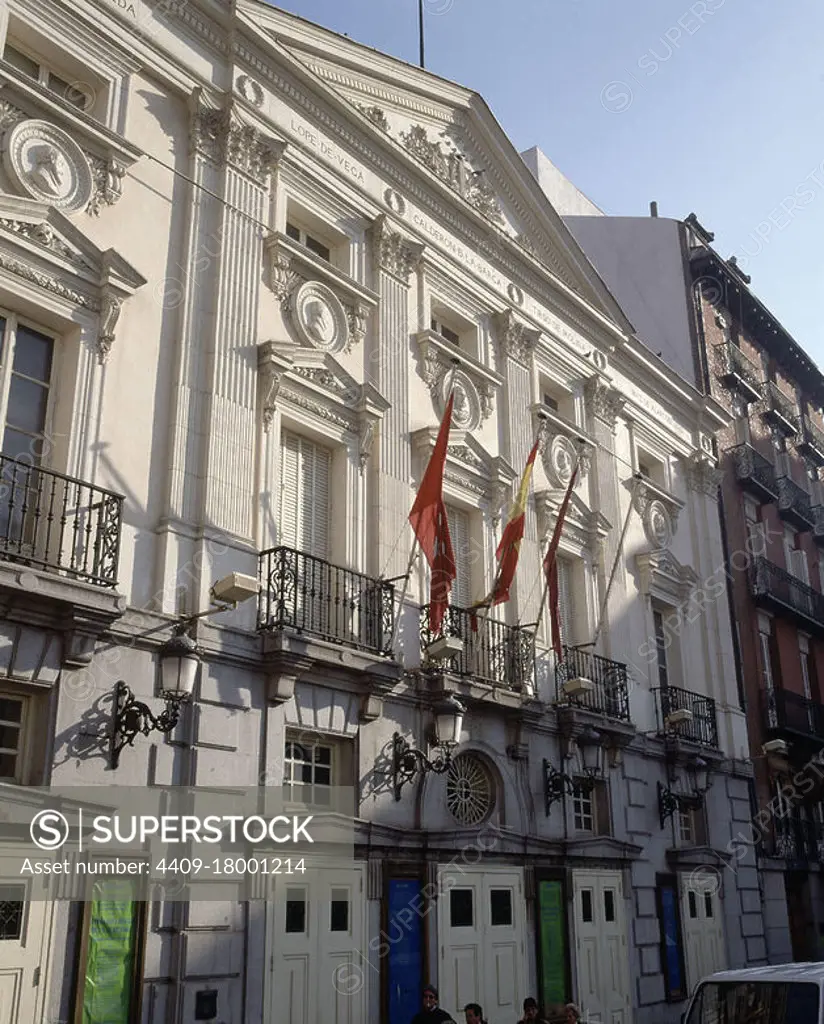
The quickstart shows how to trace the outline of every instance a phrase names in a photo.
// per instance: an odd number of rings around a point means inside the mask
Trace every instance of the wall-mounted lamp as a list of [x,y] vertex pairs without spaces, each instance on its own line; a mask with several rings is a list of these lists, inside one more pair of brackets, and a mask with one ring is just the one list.
[[[603,772],[603,759],[604,751],[601,734],[591,727],[587,727],[577,736],[576,743],[580,756],[580,763],[585,777],[579,783],[583,789],[591,790],[596,780]],[[545,814],[549,816],[552,804],[562,799],[565,793],[572,796],[575,786],[575,779],[563,771],[558,771],[548,759],[543,759],[544,780]],[[562,763],[570,758],[569,749],[562,756]]]
[[450,695],[434,706],[435,732],[435,740],[439,753],[435,759],[431,760],[419,750],[412,748],[399,732],[394,733],[392,752],[392,776],[395,800],[400,801],[402,788],[407,782],[412,782],[419,773],[432,772],[436,774],[442,774],[447,771],[452,761],[452,752],[460,741],[465,708],[454,696]]
[[120,753],[126,745],[132,746],[136,737],[140,734],[147,736],[154,731],[167,734],[175,728],[180,719],[182,705],[190,700],[194,691],[201,655],[189,632],[197,619],[231,609],[239,603],[257,596],[260,585],[255,578],[244,574],[232,573],[216,582],[210,592],[212,607],[205,611],[183,619],[174,626],[173,636],[160,648],[159,655],[161,686],[159,695],[165,702],[165,708],[156,716],[145,702],[137,700],[127,683],[121,679],[115,686],[114,705],[110,743],[110,762],[113,770],[118,769]]
[[666,819],[679,812],[701,808],[706,793],[710,787],[709,774],[709,767],[702,757],[694,757],[686,766],[688,785],[691,791],[686,793],[679,792],[668,786],[658,783],[659,816],[662,830],[665,825]]

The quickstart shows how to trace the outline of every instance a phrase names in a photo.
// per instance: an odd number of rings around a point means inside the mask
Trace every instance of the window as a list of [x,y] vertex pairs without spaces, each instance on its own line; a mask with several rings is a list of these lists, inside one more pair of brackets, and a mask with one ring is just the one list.
[[511,927],[513,923],[512,889],[490,889],[490,919],[492,927]]
[[596,835],[610,835],[610,813],[607,783],[601,780],[591,780],[577,779],[573,784],[572,801],[574,831]]
[[294,802],[320,806],[330,806],[333,781],[333,746],[318,741],[308,740],[302,734],[300,744],[288,738],[285,746],[284,769],[284,784],[286,799]]
[[450,345],[461,350],[468,355],[474,358],[478,358],[477,324],[434,298],[430,305],[429,316],[429,329]]
[[774,690],[775,682],[773,667],[773,651],[771,625],[771,620],[764,616],[759,616],[759,646],[761,661],[762,680],[765,690]]
[[472,565],[471,550],[470,517],[467,512],[452,506],[447,506],[447,517],[456,565],[457,575],[452,585],[451,596],[451,604],[461,608],[468,608],[472,603],[472,577],[471,569]]
[[450,927],[474,927],[474,890],[467,888],[450,890]]
[[456,346],[460,346],[461,337],[459,333],[437,319],[434,316],[431,320],[431,330],[437,333],[447,341]]
[[25,885],[9,885],[0,887],[0,942],[18,940],[22,937],[23,923],[25,904]]
[[46,439],[51,403],[50,387],[53,373],[55,339],[19,322],[16,317],[0,316],[0,403],[3,413],[3,431],[2,452],[13,458],[23,458],[38,465],[46,456]]
[[558,411],[558,401],[551,395],[547,392],[544,392],[542,400],[543,405],[556,412]]
[[290,238],[298,242],[325,261],[331,262],[331,247],[293,222],[287,222],[286,227],[286,235]]
[[810,647],[810,639],[806,634],[799,633],[798,638],[802,681],[804,696],[809,700],[813,700],[814,684],[814,669]]
[[583,923],[593,923],[594,918],[593,913],[593,890],[588,889],[581,889],[581,919]]
[[330,913],[330,932],[349,932],[350,910],[349,891],[346,889],[333,889],[331,890]]
[[663,612],[654,608],[653,613],[654,634],[656,651],[656,660],[658,672],[658,685],[665,690],[669,684],[669,676],[667,656],[668,641],[665,628]]
[[26,704],[25,698],[0,693],[0,780],[21,783],[23,772],[23,744]]
[[292,934],[304,934],[306,930],[307,908],[306,891],[303,889],[287,888],[285,906],[285,932]]
[[299,435],[284,430],[282,439],[281,496],[281,544],[321,559],[328,559],[330,546],[329,527],[329,492],[331,451]]
[[692,814],[690,810],[680,810],[678,813],[678,833],[680,842],[685,845],[692,845],[694,841],[694,836]]
[[87,84],[76,80],[69,80],[72,76],[63,77],[57,74],[39,60],[29,55],[17,46],[7,42],[3,54],[3,59],[19,71],[47,88],[56,95],[71,105],[82,110],[88,110],[94,102],[94,97]]
[[558,600],[561,637],[562,645],[573,646],[576,641],[576,595],[577,589],[573,584],[575,572],[575,565],[571,559],[559,557],[557,561],[559,600]]
[[678,836],[679,844],[685,846],[701,846],[706,844],[706,832],[702,808],[690,808],[679,811],[677,816]]
[[548,377],[541,376],[539,383],[539,397],[544,407],[548,409],[570,423],[576,422],[575,400],[573,394],[558,382]]
[[654,484],[662,488],[666,489],[668,485],[667,474],[667,468],[662,460],[657,458],[650,453],[640,448],[636,448],[636,455],[638,472]]

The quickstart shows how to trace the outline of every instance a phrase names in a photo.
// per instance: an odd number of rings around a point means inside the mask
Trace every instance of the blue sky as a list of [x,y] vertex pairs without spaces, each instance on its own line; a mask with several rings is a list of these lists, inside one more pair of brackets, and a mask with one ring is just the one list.
[[[803,347],[824,367],[824,323],[817,304],[824,289],[824,7],[819,0],[795,0],[782,6],[771,0],[501,0],[426,0],[427,68],[480,92],[519,151],[536,144],[605,212],[616,215],[647,215],[650,199],[658,202],[660,216],[683,217],[692,211],[715,236],[715,246],[723,256],[735,254],[752,278],[752,288]],[[417,62],[417,0],[282,0],[276,5],[413,63]]]

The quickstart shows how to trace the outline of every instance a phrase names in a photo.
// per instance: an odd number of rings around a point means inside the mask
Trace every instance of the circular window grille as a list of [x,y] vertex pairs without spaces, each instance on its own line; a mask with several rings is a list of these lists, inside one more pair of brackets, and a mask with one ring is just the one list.
[[482,823],[491,812],[493,805],[493,783],[489,772],[480,759],[470,754],[459,754],[451,764],[447,776],[447,807],[454,818],[460,825],[471,826]]

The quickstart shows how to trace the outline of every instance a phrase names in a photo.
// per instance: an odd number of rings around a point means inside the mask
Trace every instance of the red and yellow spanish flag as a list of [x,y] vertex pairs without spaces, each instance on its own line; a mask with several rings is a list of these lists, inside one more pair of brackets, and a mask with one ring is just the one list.
[[577,475],[578,465],[576,464],[559,511],[553,534],[543,563],[547,582],[550,608],[550,620],[552,636],[552,647],[558,660],[562,659],[562,640],[560,630],[559,595],[559,588],[557,558],[557,552],[570,499]]
[[409,519],[431,571],[429,623],[432,634],[438,634],[448,605],[452,583],[457,573],[443,496],[443,478],[452,414],[454,396],[450,394],[435,445],[410,514]]

